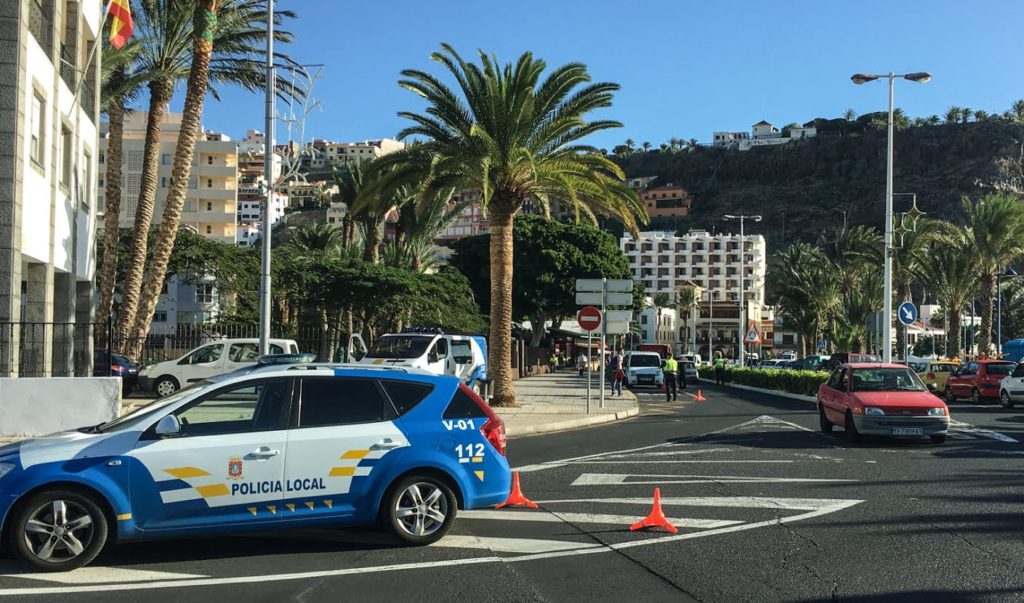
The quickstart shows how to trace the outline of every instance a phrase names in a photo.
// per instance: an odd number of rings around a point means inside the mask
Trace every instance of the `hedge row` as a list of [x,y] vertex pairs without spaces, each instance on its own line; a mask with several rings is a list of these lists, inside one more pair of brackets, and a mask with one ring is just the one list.
[[758,369],[731,367],[726,366],[726,382],[804,395],[813,396],[817,394],[819,386],[828,379],[829,373],[822,371],[771,369]]

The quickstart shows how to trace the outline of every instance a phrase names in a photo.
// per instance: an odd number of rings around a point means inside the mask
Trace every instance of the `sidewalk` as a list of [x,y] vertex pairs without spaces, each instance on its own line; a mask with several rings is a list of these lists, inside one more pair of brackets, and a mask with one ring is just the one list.
[[591,412],[588,416],[586,410],[586,377],[580,378],[575,370],[561,373],[537,375],[514,381],[518,408],[494,408],[505,422],[507,435],[511,437],[579,428],[623,419],[638,414],[638,403],[634,394],[624,388],[622,397],[611,397],[610,387],[606,389],[604,409],[599,407],[600,392],[597,373],[593,376]]

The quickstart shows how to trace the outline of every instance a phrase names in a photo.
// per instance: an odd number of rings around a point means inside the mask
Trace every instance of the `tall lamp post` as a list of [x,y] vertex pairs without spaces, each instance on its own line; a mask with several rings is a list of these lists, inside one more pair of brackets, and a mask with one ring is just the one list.
[[735,215],[727,214],[723,216],[727,220],[738,220],[740,224],[740,273],[739,286],[740,290],[739,295],[739,325],[737,341],[738,357],[738,366],[745,366],[745,341],[744,343],[746,329],[745,314],[746,307],[744,286],[745,280],[745,244],[744,221],[748,219],[759,222],[763,219],[761,215]]
[[997,271],[997,351],[1001,357],[1002,351],[1001,322],[1002,296],[1001,283],[1004,278],[1013,278],[1018,276],[1017,272],[1012,268],[1008,268],[1004,271]]
[[267,0],[267,14],[265,114],[264,163],[265,199],[263,207],[261,231],[261,263],[259,293],[259,355],[269,354],[269,345],[271,318],[271,256],[272,214],[274,187],[274,153],[275,135],[274,131],[276,118],[275,95],[276,89],[273,46],[274,32],[274,0]]
[[896,78],[902,78],[913,82],[924,83],[931,79],[931,74],[926,71],[904,74],[870,74],[856,73],[850,79],[858,85],[882,78],[888,78],[889,89],[886,185],[884,247],[885,245],[884,266],[883,337],[883,361],[887,363],[892,361],[892,253],[893,231],[893,167],[894,113],[894,82]]

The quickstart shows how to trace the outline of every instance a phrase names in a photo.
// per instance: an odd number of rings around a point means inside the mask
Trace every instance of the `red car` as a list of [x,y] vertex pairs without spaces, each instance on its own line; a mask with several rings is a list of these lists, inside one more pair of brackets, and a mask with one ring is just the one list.
[[873,363],[849,363],[836,367],[825,384],[820,385],[817,398],[821,432],[830,433],[836,425],[843,426],[850,441],[859,441],[862,435],[929,437],[936,444],[944,442],[949,425],[949,408],[940,400],[930,393],[918,376],[906,365]]
[[975,403],[980,403],[984,399],[996,399],[999,395],[1000,382],[1012,373],[1017,363],[1005,360],[987,359],[976,359],[962,365],[949,377],[945,394],[947,404],[963,398],[969,398]]

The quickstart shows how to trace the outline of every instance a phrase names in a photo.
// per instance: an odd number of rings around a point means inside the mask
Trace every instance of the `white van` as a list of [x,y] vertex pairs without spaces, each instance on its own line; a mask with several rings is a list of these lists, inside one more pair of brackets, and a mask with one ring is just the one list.
[[660,354],[656,352],[638,351],[633,351],[626,354],[623,361],[623,369],[626,376],[626,385],[631,388],[643,385],[651,385],[659,388],[664,385],[664,375],[662,371],[662,359]]
[[[348,359],[363,364],[410,367],[418,368],[437,375],[447,375],[459,377],[462,381],[470,383],[477,380],[486,381],[486,340],[483,336],[445,334],[436,330],[418,329],[407,329],[401,333],[383,335],[371,346],[361,358],[355,357]],[[355,350],[365,349],[361,337],[353,335],[353,343],[348,348]]]
[[[186,386],[213,376],[228,373],[244,367],[254,365],[259,357],[259,339],[223,339],[197,347],[180,358],[166,361],[144,367],[139,371],[138,382],[141,391],[151,391],[162,397],[169,395]],[[292,339],[270,339],[269,344],[270,354],[298,353],[298,344]]]

